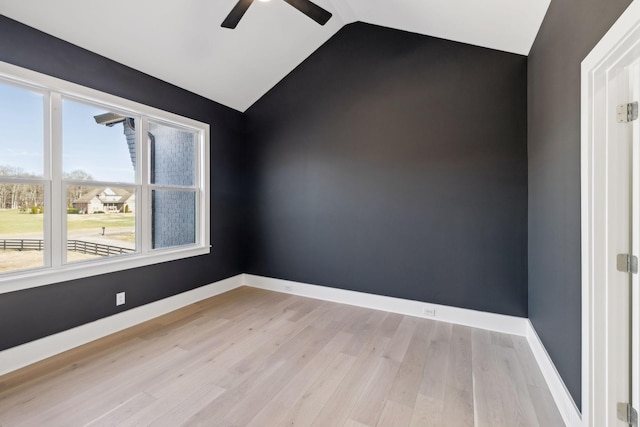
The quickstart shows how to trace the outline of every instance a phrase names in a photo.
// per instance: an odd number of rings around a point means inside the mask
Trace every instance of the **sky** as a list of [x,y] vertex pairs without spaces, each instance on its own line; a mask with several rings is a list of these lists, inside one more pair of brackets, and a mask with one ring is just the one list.
[[[108,110],[63,99],[62,113],[63,119],[63,172],[82,170],[91,175],[95,180],[134,183],[134,171],[129,154],[122,123],[109,127],[95,123],[94,116],[108,112]],[[43,95],[0,83],[0,165],[21,168],[24,172],[42,176],[44,157],[44,130]]]
[[9,166],[13,168],[22,168],[25,172],[43,176],[43,115],[43,96],[10,86],[0,84],[0,166]]

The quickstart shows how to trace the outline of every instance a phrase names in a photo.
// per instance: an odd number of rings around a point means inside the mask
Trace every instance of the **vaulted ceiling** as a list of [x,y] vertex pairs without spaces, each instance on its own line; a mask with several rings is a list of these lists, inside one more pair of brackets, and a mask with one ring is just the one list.
[[282,0],[254,1],[235,30],[226,29],[219,26],[238,0],[111,0],[107,3],[79,0],[33,1],[17,0],[0,0],[0,13],[35,28],[240,111],[244,111],[347,23],[359,21],[524,55],[528,54],[551,0],[314,0],[317,4],[334,14],[325,26],[320,26]]

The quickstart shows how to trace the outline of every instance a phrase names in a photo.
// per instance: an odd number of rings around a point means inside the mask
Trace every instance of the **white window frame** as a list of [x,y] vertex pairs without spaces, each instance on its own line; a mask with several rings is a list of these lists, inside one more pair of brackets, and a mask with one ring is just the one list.
[[[210,253],[210,180],[209,157],[210,128],[208,124],[126,99],[102,92],[0,61],[0,82],[14,85],[45,94],[44,109],[44,175],[42,181],[45,186],[45,200],[44,237],[45,243],[44,266],[0,274],[0,294],[30,288],[156,264]],[[63,98],[91,104],[124,113],[137,119],[141,125],[137,127],[137,154],[140,161],[136,168],[136,182],[121,185],[136,188],[136,253],[65,264],[66,246],[66,205],[63,201],[61,103]],[[158,249],[151,249],[151,208],[149,177],[149,153],[145,138],[148,120],[195,132],[198,136],[196,143],[195,187],[196,191],[196,244]],[[83,183],[92,186],[93,182]]]

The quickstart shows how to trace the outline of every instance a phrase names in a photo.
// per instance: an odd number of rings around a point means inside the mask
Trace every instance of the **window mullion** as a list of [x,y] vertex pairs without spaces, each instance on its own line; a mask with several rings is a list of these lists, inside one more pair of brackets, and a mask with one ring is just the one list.
[[63,265],[66,260],[66,234],[65,207],[64,194],[62,182],[62,98],[60,94],[53,92],[50,96],[51,115],[50,140],[49,146],[47,151],[49,157],[47,164],[50,169],[50,189],[49,193],[51,198],[49,207],[45,212],[49,211],[50,225],[50,234],[49,245],[51,256],[51,265],[55,267]]
[[198,183],[197,202],[197,215],[196,219],[197,235],[197,244],[209,246],[210,240],[208,222],[203,220],[210,212],[208,188],[209,189],[210,172],[208,143],[209,139],[208,130],[201,130],[198,134],[198,142],[196,150],[197,155],[196,160],[196,178]]
[[44,94],[44,103],[43,108],[44,112],[43,153],[43,160],[44,164],[43,171],[43,201],[45,208],[43,229],[44,253],[43,265],[49,268],[52,264],[52,254],[51,215],[50,211],[51,203],[51,143],[52,103],[50,93]]
[[141,160],[138,165],[137,170],[138,195],[135,197],[140,197],[142,203],[140,204],[141,208],[137,212],[137,231],[138,246],[142,253],[148,253],[151,249],[151,195],[149,186],[150,176],[150,171],[149,167],[150,161],[150,153],[148,137],[148,120],[144,115],[141,119],[141,125],[137,137],[137,152],[140,153],[139,159]]

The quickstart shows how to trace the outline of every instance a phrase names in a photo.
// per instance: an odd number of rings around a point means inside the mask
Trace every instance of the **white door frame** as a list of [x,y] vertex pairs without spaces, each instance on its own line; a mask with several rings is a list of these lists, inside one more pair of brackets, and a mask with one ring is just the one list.
[[609,72],[634,62],[631,58],[640,56],[640,0],[635,0],[595,47],[582,63],[581,134],[581,191],[582,283],[582,426],[597,427],[606,426],[608,373],[607,330],[607,294],[609,254],[605,253],[607,238],[607,180],[610,176],[607,167],[607,137],[609,133],[607,111]]

